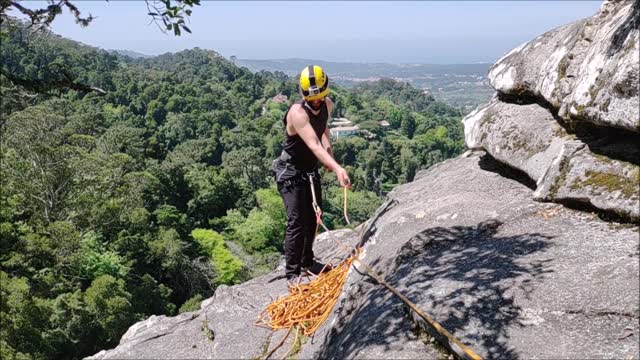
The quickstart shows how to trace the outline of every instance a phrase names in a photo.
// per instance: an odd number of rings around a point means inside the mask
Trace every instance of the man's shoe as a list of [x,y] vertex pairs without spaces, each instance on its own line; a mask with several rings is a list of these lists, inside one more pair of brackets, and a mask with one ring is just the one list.
[[287,281],[287,285],[290,287],[300,284],[302,277],[301,275],[287,275],[286,277]]
[[326,265],[316,261],[315,260],[313,264],[312,265],[308,267],[304,267],[304,271],[313,275],[317,275],[331,271],[333,268],[330,264],[326,264]]

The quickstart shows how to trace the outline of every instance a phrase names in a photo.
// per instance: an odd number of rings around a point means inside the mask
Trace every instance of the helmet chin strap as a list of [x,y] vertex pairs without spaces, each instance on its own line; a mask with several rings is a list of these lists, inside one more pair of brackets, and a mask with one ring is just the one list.
[[320,106],[319,104],[318,108],[314,108],[309,101],[305,100],[305,106],[310,109],[314,111],[319,111],[324,103],[324,101],[320,102]]

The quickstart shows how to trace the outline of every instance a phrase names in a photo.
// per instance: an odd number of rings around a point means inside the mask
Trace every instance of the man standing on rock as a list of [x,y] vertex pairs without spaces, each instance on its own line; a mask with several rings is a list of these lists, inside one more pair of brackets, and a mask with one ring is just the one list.
[[321,188],[318,163],[322,163],[328,171],[334,171],[341,186],[350,187],[350,180],[346,171],[333,159],[327,122],[334,103],[327,97],[329,78],[320,66],[309,66],[301,71],[299,85],[303,100],[292,105],[284,116],[285,132],[284,151],[273,163],[274,174],[279,192],[283,199],[287,213],[287,224],[284,242],[286,265],[285,274],[289,282],[300,280],[301,270],[316,275],[328,268],[315,260],[312,248],[317,226],[314,200],[321,207]]

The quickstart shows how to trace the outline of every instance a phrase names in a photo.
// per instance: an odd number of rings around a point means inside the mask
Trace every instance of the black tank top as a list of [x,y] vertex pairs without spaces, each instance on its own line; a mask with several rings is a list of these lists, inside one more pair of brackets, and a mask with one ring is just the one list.
[[[291,158],[289,162],[293,164],[298,170],[307,171],[316,170],[318,163],[318,159],[309,148],[304,141],[298,134],[291,136],[287,133],[286,127],[287,123],[287,115],[291,108],[289,108],[283,119],[285,126],[285,134],[284,149]],[[328,111],[326,101],[322,106],[318,115],[314,115],[309,108],[306,107],[303,100],[297,103],[300,104],[308,116],[312,127],[320,140],[326,128],[328,119]]]

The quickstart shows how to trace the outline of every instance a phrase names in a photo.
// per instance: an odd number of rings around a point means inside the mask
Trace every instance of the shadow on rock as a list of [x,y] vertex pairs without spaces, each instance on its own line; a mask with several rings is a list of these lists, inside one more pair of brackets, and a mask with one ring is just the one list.
[[398,266],[391,279],[408,290],[409,299],[415,298],[425,310],[434,313],[437,320],[449,331],[478,346],[478,350],[491,358],[516,358],[513,348],[507,345],[509,336],[507,331],[510,326],[520,326],[522,309],[514,300],[516,293],[528,299],[534,283],[550,271],[546,268],[551,259],[530,261],[524,258],[533,253],[544,251],[551,237],[537,233],[521,234],[513,236],[499,236],[498,231],[502,223],[498,221],[482,222],[474,227],[430,228],[418,234],[404,246],[396,262]]
[[[395,260],[395,265],[386,273],[388,282],[396,287],[449,331],[487,358],[517,358],[515,351],[508,343],[508,327],[519,326],[523,310],[514,300],[515,294],[527,298],[535,282],[549,272],[547,265],[550,260],[526,260],[529,254],[544,252],[549,245],[549,236],[537,233],[499,236],[498,231],[503,223],[491,220],[471,227],[430,228],[417,234],[404,245]],[[403,304],[394,296],[378,285],[361,285],[371,287],[359,306],[355,307],[343,327],[338,326],[330,348],[329,357],[340,356],[353,357],[372,344],[391,350],[405,333],[410,333],[414,327],[406,316]],[[434,351],[424,348],[425,354]]]
[[640,19],[637,15],[640,10],[640,1],[636,0],[634,1],[633,8],[629,13],[628,17],[623,21],[623,26],[618,27],[611,38],[611,43],[607,51],[607,55],[611,57],[618,53],[623,49],[624,43],[628,36],[631,32],[638,29],[640,25]]
[[496,173],[506,178],[516,181],[532,190],[536,190],[536,182],[532,179],[524,172],[501,162],[492,157],[490,154],[487,153],[481,157],[478,164],[481,169],[487,171]]
[[327,342],[318,358],[326,359],[367,358],[375,359],[388,358],[421,359],[432,358],[440,358],[439,354],[435,349],[425,346],[418,335],[417,327],[408,318],[402,302],[372,280],[366,277],[358,284],[357,294],[368,293],[361,303],[359,298],[353,297],[348,300],[354,304],[350,308],[346,308],[336,327],[332,329]]

